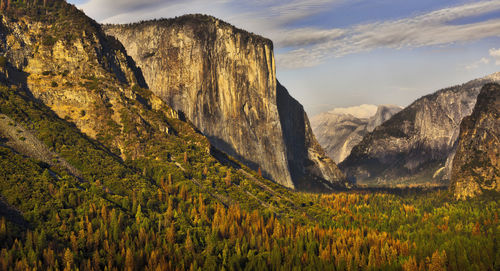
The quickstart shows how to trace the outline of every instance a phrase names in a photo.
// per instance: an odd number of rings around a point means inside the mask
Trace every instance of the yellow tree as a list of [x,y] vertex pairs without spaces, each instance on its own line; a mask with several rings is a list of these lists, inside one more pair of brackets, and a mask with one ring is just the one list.
[[441,253],[436,250],[433,254],[430,262],[428,268],[429,271],[445,271],[446,269],[446,254],[444,251]]
[[404,262],[402,266],[404,271],[417,271],[418,269],[417,261],[416,261],[415,257],[411,256],[408,260]]
[[226,186],[230,186],[231,184],[231,173],[232,172],[228,171],[226,176],[225,179]]
[[73,254],[69,248],[68,247],[65,251],[64,255],[65,269],[63,270],[71,270],[71,269],[73,265],[74,257],[73,259]]
[[190,235],[189,230],[186,237],[185,246],[186,250],[192,253],[194,253],[194,245]]
[[170,227],[168,228],[166,236],[167,240],[167,242],[171,244],[175,243],[175,227],[173,222],[172,222]]
[[134,257],[132,251],[128,247],[126,251],[125,262],[125,270],[130,271],[134,270]]

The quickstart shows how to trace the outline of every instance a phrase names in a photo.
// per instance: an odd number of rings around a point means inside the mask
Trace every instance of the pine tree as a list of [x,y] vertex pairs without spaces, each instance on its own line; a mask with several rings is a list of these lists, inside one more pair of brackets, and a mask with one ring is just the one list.
[[73,259],[73,254],[69,248],[68,247],[65,251],[64,256],[65,270],[71,270],[73,265],[74,257]]
[[134,256],[130,248],[128,248],[126,249],[125,264],[125,270],[130,271],[134,270],[135,268],[134,260]]
[[75,232],[71,232],[70,239],[70,241],[72,248],[73,251],[78,251],[78,247],[77,238],[74,233]]
[[141,222],[143,214],[142,213],[142,209],[140,203],[137,208],[136,214],[135,219],[136,217],[136,223],[139,224]]
[[185,246],[186,250],[192,253],[194,253],[194,245],[190,235],[189,230],[186,237]]
[[228,171],[226,176],[224,180],[225,180],[225,182],[226,186],[230,186],[231,184],[231,173],[232,172]]
[[416,260],[414,256],[411,256],[408,260],[404,262],[402,266],[404,271],[417,271],[418,269],[417,261]]
[[445,271],[446,269],[446,254],[443,250],[443,253],[441,253],[437,251],[436,250],[433,254],[430,262],[428,268],[429,271]]
[[6,222],[5,217],[2,217],[0,220],[0,240],[2,240],[7,233]]
[[168,243],[173,244],[175,243],[175,227],[173,221],[167,231],[166,238]]

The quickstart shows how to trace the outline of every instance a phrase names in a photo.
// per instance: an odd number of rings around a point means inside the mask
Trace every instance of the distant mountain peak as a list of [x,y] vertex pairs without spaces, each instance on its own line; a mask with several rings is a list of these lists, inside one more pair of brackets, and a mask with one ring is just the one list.
[[311,120],[311,124],[313,131],[319,142],[327,152],[328,155],[337,163],[341,162],[350,154],[352,147],[359,143],[364,135],[371,131],[398,112],[403,108],[396,105],[376,105],[362,104],[362,105],[343,108],[336,108],[330,111],[314,116]]
[[368,118],[372,116],[376,113],[378,107],[377,105],[369,104],[362,104],[362,105],[346,107],[341,107],[335,108],[329,111],[328,112],[328,113],[333,114],[341,114],[346,115],[348,114],[358,118]]
[[339,165],[350,179],[362,184],[389,186],[396,185],[406,186],[421,185],[447,185],[450,177],[451,162],[455,153],[456,145],[459,133],[459,125],[463,118],[471,114],[481,88],[484,84],[500,80],[500,73],[496,73],[462,84],[442,89],[420,98],[393,116],[364,137],[360,143],[353,147],[350,155]]

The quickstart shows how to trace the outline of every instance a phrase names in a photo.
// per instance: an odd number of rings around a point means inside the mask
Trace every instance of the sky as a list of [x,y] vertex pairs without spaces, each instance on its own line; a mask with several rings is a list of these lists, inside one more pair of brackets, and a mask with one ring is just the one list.
[[277,78],[304,107],[310,116],[335,108],[365,104],[391,104],[406,106],[418,98],[442,88],[462,83],[500,71],[500,1],[432,0],[245,0],[69,0],[92,18],[101,23],[126,23],[156,18],[168,18],[190,13],[200,13],[214,16],[238,27],[271,39],[274,44],[276,60]]

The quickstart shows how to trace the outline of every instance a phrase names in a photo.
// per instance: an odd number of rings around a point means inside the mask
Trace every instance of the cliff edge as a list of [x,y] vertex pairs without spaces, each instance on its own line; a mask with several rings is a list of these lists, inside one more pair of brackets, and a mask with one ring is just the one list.
[[[103,26],[106,33],[117,38],[121,42],[140,68],[150,89],[172,107],[182,112],[198,128],[206,135],[214,146],[243,162],[254,170],[260,168],[264,176],[290,188],[308,187],[303,185],[306,179],[326,181],[326,184],[336,184],[344,177],[334,163],[315,153],[321,153],[320,147],[309,128],[309,122],[301,106],[287,94],[283,87],[277,84],[272,41],[236,28],[213,17],[201,15],[187,15],[178,18],[158,20],[126,25],[107,25]],[[293,115],[301,116],[296,125],[283,125],[295,120],[286,119]],[[289,106],[285,110],[279,106]]]

